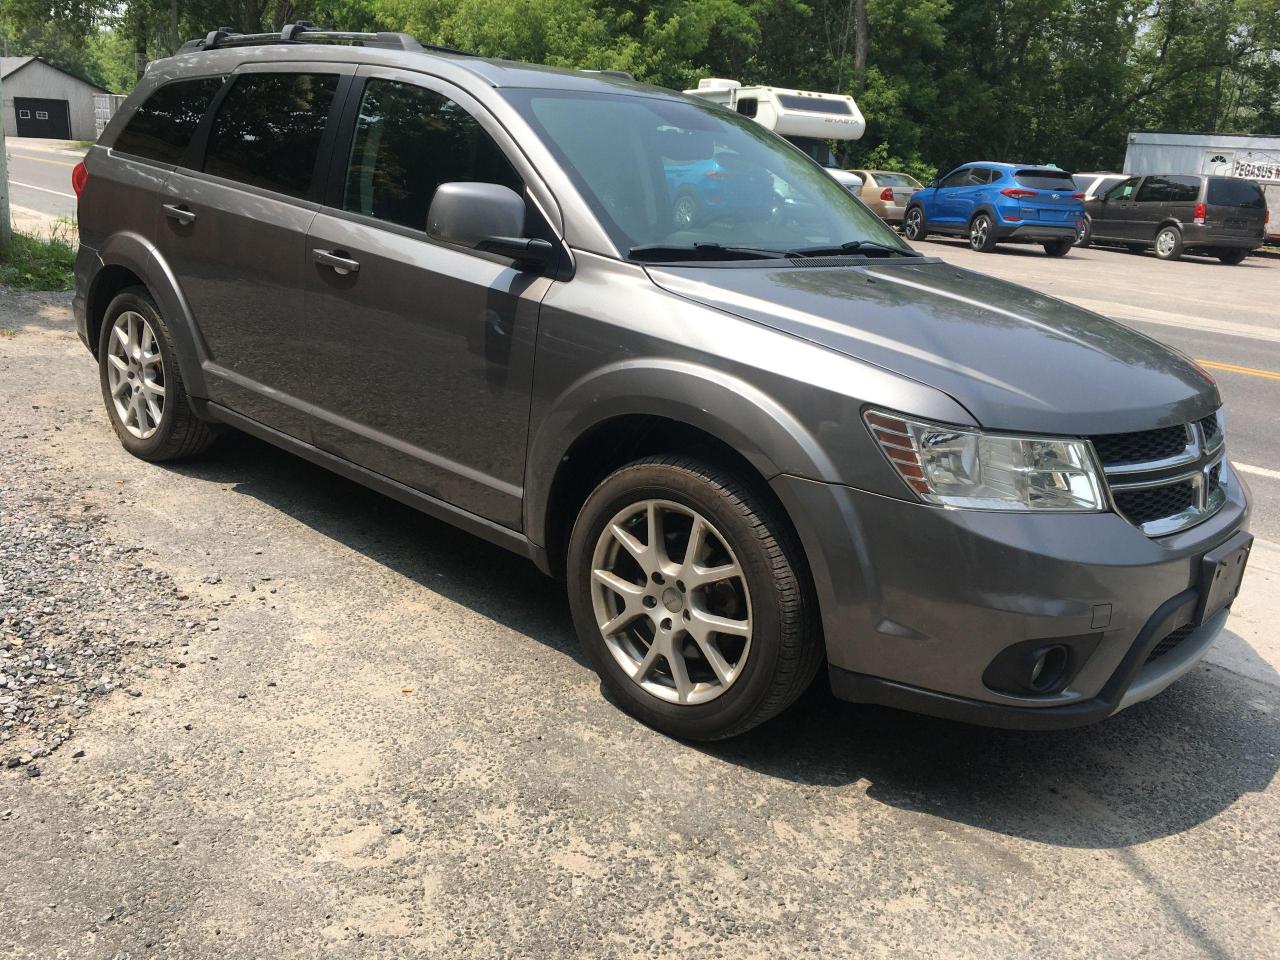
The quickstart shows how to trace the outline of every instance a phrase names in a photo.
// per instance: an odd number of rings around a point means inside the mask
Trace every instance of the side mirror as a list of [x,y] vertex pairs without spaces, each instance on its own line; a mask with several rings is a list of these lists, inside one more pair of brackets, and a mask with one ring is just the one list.
[[471,182],[452,182],[441,184],[436,190],[427,216],[427,232],[432,238],[459,245],[512,258],[523,269],[544,267],[555,255],[555,246],[545,240],[523,237],[526,208],[524,200],[510,188],[498,184]]

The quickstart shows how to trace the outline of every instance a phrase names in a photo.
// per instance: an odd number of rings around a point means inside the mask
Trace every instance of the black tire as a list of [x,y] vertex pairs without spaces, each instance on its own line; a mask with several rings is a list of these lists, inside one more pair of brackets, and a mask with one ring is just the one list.
[[[797,699],[812,682],[824,655],[816,604],[798,543],[784,517],[762,488],[739,477],[736,472],[683,454],[641,458],[613,472],[593,491],[581,509],[571,535],[566,569],[569,599],[577,632],[588,656],[612,699],[638,720],[669,735],[688,740],[716,740],[738,735],[775,716]],[[736,557],[750,598],[751,644],[738,677],[713,699],[696,704],[668,702],[645,689],[622,669],[600,629],[593,597],[593,563],[598,542],[620,511],[647,500],[668,501],[704,516]]]
[[1179,228],[1170,225],[1162,228],[1158,232],[1155,239],[1154,250],[1155,254],[1159,259],[1171,261],[1179,259],[1183,251],[1183,238]]
[[928,235],[923,208],[917,205],[909,208],[904,215],[903,228],[903,233],[908,240],[914,242],[925,240]]
[[[205,450],[217,437],[217,427],[196,417],[186,392],[170,330],[162,314],[146,289],[142,287],[130,287],[118,294],[107,307],[99,335],[98,354],[101,391],[110,422],[125,449],[135,456],[150,462],[168,461],[192,456]],[[159,421],[151,435],[144,438],[132,434],[118,412],[112,397],[108,370],[110,342],[115,321],[123,314],[130,311],[140,314],[151,327],[162,359],[164,402]]]
[[1226,265],[1237,265],[1243,262],[1247,258],[1249,251],[1245,249],[1235,248],[1233,249],[1221,249],[1216,251],[1216,255],[1220,262]]
[[1071,249],[1075,245],[1075,241],[1068,239],[1061,239],[1044,242],[1043,247],[1046,254],[1051,257],[1064,257]]
[[986,213],[979,213],[970,221],[968,238],[970,247],[975,251],[985,253],[992,252],[997,244],[994,232],[994,223],[990,215]]
[[1076,245],[1082,247],[1087,247],[1092,243],[1091,226],[1090,221],[1086,218],[1081,229],[1078,237],[1076,241]]

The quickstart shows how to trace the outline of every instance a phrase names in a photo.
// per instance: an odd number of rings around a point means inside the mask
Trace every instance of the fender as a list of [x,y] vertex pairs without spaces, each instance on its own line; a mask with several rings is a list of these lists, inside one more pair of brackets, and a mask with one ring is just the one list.
[[767,482],[783,472],[838,483],[837,471],[819,443],[790,412],[758,388],[725,372],[685,361],[645,357],[617,362],[597,369],[572,384],[552,402],[532,436],[526,466],[525,528],[532,542],[544,547],[548,541],[547,520],[548,507],[557,468],[575,442],[603,422],[624,415],[653,415],[684,423],[718,438],[742,455]]
[[[139,233],[129,231],[112,234],[101,247],[99,254],[104,267],[120,266],[129,270],[139,277],[157,303],[172,333],[181,375],[188,391],[193,397],[204,398],[208,397],[202,364],[208,353],[176,275],[157,247]],[[92,303],[101,274],[99,273],[90,289],[88,302]]]

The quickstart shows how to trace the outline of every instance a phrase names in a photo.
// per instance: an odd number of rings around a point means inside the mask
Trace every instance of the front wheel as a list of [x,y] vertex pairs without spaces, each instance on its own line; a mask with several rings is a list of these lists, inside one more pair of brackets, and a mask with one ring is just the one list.
[[1172,226],[1167,226],[1159,231],[1155,239],[1154,250],[1157,257],[1163,260],[1176,260],[1181,256],[1183,247],[1183,239],[1179,230]]
[[976,216],[971,223],[969,234],[969,243],[972,249],[978,252],[991,252],[995,247],[997,242],[994,233],[993,223],[989,215],[983,213]]
[[1247,258],[1249,251],[1237,248],[1235,249],[1224,249],[1217,251],[1216,255],[1221,263],[1228,265],[1237,265],[1243,262]]
[[567,566],[568,592],[576,629],[593,666],[616,702],[643,722],[672,736],[711,741],[743,733],[782,711],[806,689],[818,669],[823,649],[810,588],[794,535],[767,493],[728,470],[685,456],[659,456],[640,459],[614,472],[595,489],[581,510],[572,532]]
[[917,206],[908,209],[904,218],[903,230],[904,234],[909,241],[922,241],[927,237],[927,233],[924,215],[921,207]]
[[1046,254],[1051,257],[1062,257],[1066,255],[1074,245],[1075,241],[1068,239],[1046,241],[1043,245]]
[[1080,228],[1076,244],[1081,247],[1088,247],[1092,241],[1091,228],[1091,223],[1087,218]]
[[678,230],[689,229],[696,225],[699,215],[699,207],[697,199],[691,194],[685,193],[678,196],[673,204],[671,214],[674,227]]

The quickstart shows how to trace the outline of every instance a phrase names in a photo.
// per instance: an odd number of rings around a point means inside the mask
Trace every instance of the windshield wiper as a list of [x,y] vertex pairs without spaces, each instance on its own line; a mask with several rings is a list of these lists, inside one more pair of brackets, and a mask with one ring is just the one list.
[[922,256],[918,252],[872,241],[856,240],[839,245],[825,245],[799,248],[786,251],[785,256],[790,257],[833,256],[856,254],[866,251],[874,251],[881,254],[909,257],[917,257]]
[[783,255],[782,251],[744,246],[733,246],[710,242],[701,242],[685,245],[650,244],[633,247],[628,252],[629,258],[638,260],[663,261],[698,260],[715,261],[753,259],[781,259]]

